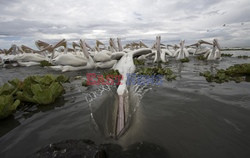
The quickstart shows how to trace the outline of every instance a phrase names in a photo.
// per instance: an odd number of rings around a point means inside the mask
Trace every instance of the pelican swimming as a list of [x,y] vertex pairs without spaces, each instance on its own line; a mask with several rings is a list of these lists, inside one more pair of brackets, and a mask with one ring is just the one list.
[[[206,41],[202,40],[200,40],[196,43],[188,46],[190,48],[187,48],[188,52],[191,54],[195,55],[199,55],[207,53],[210,49],[206,47],[201,47],[202,44],[206,44],[211,45],[213,44]],[[197,48],[192,48],[195,47]]]
[[111,52],[118,52],[118,48],[115,43],[115,39],[111,38],[110,37],[109,43],[110,47],[109,47]]
[[218,60],[216,59],[221,60],[221,51],[220,53],[221,48],[219,44],[217,39],[214,39],[213,42],[212,46],[213,45],[212,49],[210,49],[205,55],[204,53],[204,57],[208,58],[206,59],[209,60]]
[[184,59],[189,57],[189,54],[187,50],[184,45],[185,41],[186,40],[181,40],[180,43],[180,48],[177,50],[176,51],[174,55],[178,61],[179,60]]
[[28,53],[25,53],[21,54],[17,56],[14,57],[14,60],[24,62],[40,62],[45,60],[45,57],[39,54],[32,54]]
[[98,62],[104,62],[112,60],[111,59],[112,52],[111,52],[107,50],[103,50],[99,52],[98,51],[94,52],[93,59]]
[[157,36],[156,38],[156,42],[153,47],[156,48],[155,55],[154,63],[155,62],[160,62],[160,61],[164,62],[164,63],[168,61],[167,59],[166,61],[166,56],[165,55],[166,51],[162,51],[161,48],[161,42],[160,44],[161,40],[161,36]]
[[116,126],[116,136],[120,135],[125,126],[127,118],[128,117],[125,111],[127,108],[126,106],[129,106],[128,99],[128,95],[127,78],[127,74],[132,73],[134,73],[136,68],[134,64],[133,59],[134,57],[142,55],[151,53],[152,51],[151,49],[147,48],[144,48],[129,52],[122,57],[117,64],[115,64],[113,68],[114,70],[118,70],[121,75],[122,75],[122,80],[119,82],[122,83],[118,86],[117,90],[118,98],[118,108]]
[[78,55],[74,55],[70,53],[66,54],[62,54],[57,56],[56,58],[52,59],[51,63],[55,65],[72,66],[83,66],[87,65],[87,59],[84,57]]

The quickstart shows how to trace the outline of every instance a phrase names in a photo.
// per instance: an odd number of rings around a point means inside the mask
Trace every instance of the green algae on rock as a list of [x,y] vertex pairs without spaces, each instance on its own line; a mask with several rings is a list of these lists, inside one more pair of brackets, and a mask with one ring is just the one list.
[[200,75],[205,77],[208,82],[212,82],[221,83],[231,81],[235,81],[237,83],[241,82],[246,80],[247,76],[250,76],[250,64],[237,64],[233,66],[231,66],[225,70],[223,69],[219,69],[216,74],[212,74],[211,72],[207,71],[200,73]]
[[21,81],[17,79],[12,80],[0,87],[0,119],[2,119],[8,117],[19,106],[23,103],[27,102],[35,104],[39,104],[41,105],[53,103],[64,91],[64,89],[61,83],[68,82],[69,78],[62,75],[57,76],[51,75],[46,75],[42,76],[31,76],[27,77],[24,81]]

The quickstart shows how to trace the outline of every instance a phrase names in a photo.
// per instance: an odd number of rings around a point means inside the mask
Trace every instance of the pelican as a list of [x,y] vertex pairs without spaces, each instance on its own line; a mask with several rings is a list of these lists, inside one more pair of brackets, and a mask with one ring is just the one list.
[[112,38],[110,38],[109,43],[110,47],[110,51],[113,52],[117,52],[118,50],[118,49],[114,41],[116,40]]
[[[97,52],[98,50],[98,52],[102,50],[106,49],[105,45],[101,42],[98,40],[96,40],[96,47],[95,48]],[[101,45],[104,47],[100,48],[100,46]]]
[[98,62],[102,62],[109,61],[111,60],[111,56],[112,52],[105,50],[103,50],[99,52],[94,52],[94,54],[93,59]]
[[204,55],[207,59],[208,60],[214,60],[218,59],[221,60],[221,51],[220,53],[221,48],[219,44],[217,39],[214,39],[213,42],[213,48],[211,49],[205,54]]
[[112,68],[117,62],[117,60],[112,60],[104,62],[99,62],[95,63],[97,69],[98,68],[104,68],[102,69],[107,68]]
[[115,52],[117,53],[112,53],[111,58],[111,59],[115,60],[113,59],[118,60],[122,57],[122,56],[126,54],[125,52]]
[[[80,46],[84,54],[84,59],[82,56],[79,60],[77,56],[71,55],[64,56],[67,54],[61,55],[57,56],[59,57],[54,59],[56,60],[52,60],[52,64],[54,62],[59,64],[60,62],[60,65],[55,66],[51,66],[49,67],[55,70],[61,70],[63,72],[70,71],[74,71],[86,69],[91,69],[95,68],[95,64],[93,59],[92,58],[89,54],[87,49],[86,42],[81,40],[80,41]],[[69,59],[70,57],[71,61]],[[75,63],[77,64],[74,64]]]
[[175,56],[177,60],[181,60],[182,59],[190,57],[189,56],[189,54],[187,50],[184,45],[185,41],[186,40],[181,40],[180,43],[180,48],[177,50],[176,51],[174,55]]
[[145,60],[153,58],[154,55],[155,57],[155,53],[154,52],[144,55],[142,55],[137,58],[139,60]]
[[116,65],[114,65],[113,69],[116,70],[120,71],[119,72],[122,76],[121,84],[119,85],[117,89],[118,99],[118,108],[116,126],[116,136],[118,136],[122,134],[122,130],[123,130],[127,122],[126,123],[128,116],[125,110],[125,109],[129,108],[126,106],[129,106],[128,97],[127,77],[127,74],[132,73],[134,73],[136,68],[134,64],[133,59],[134,57],[142,55],[151,53],[152,52],[151,49],[147,48],[142,48],[128,53],[124,55],[123,56]]
[[35,43],[36,47],[40,50],[42,50],[49,46],[50,44],[47,43],[43,41],[39,40],[35,41]]
[[56,58],[52,59],[51,63],[54,65],[61,65],[76,66],[83,66],[87,65],[87,59],[78,55],[74,55],[69,53],[67,54],[62,54],[57,56]]
[[20,55],[14,57],[14,60],[22,62],[40,62],[45,60],[45,57],[39,54],[32,54],[28,53],[24,53]]
[[[189,48],[187,49],[189,53],[192,53],[194,55],[199,55],[207,53],[210,49],[205,47],[201,47],[201,44],[204,44],[213,45],[213,44],[203,40],[200,40],[196,43],[188,46]],[[192,47],[196,47],[197,48],[192,48]]]
[[139,43],[140,48],[148,48],[148,46],[141,41]]
[[156,48],[155,57],[154,62],[158,62],[162,61],[163,62],[167,62],[165,55],[166,52],[161,50],[161,42],[160,44],[161,40],[161,36],[157,36],[156,38],[156,42],[153,47]]
[[119,38],[117,38],[118,47],[118,51],[121,52],[123,50],[121,42],[121,39]]

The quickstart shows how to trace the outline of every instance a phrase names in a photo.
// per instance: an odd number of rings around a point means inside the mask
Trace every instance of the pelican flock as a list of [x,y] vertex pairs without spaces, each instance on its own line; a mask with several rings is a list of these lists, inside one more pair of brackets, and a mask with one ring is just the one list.
[[[146,60],[153,59],[154,62],[168,62],[169,58],[173,58],[176,60],[181,60],[190,57],[190,53],[194,56],[201,55],[208,60],[221,60],[220,46],[217,39],[214,39],[213,42],[207,42],[203,40],[199,40],[198,42],[188,46],[185,46],[185,40],[181,40],[179,44],[171,45],[165,45],[161,43],[161,36],[157,36],[155,42],[151,48],[141,41],[137,42],[128,43],[123,47],[120,37],[116,39],[110,38],[107,47],[102,41],[96,40],[95,47],[91,47],[85,40],[81,40],[72,43],[72,48],[69,48],[67,41],[64,39],[55,44],[50,44],[40,40],[35,42],[36,50],[24,45],[18,46],[13,44],[9,50],[4,49],[0,49],[0,66],[12,65],[13,66],[30,66],[39,65],[43,60],[50,64],[47,67],[57,71],[63,71],[61,72],[89,69],[113,69],[118,71],[123,77],[120,84],[117,89],[118,100],[118,108],[116,130],[116,135],[119,135],[124,128],[126,123],[126,114],[124,110],[128,103],[128,87],[126,84],[128,73],[134,73],[136,69],[134,62],[134,58],[141,60]],[[204,47],[200,47],[205,44],[210,46],[213,48]]]

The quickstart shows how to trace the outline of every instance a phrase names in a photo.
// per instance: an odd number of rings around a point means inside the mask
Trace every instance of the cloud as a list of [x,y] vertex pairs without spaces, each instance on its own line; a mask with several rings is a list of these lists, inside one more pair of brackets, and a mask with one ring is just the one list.
[[[250,33],[249,27],[250,19],[248,15],[250,11],[250,2],[247,0],[199,0],[195,1],[191,0],[133,0],[127,1],[105,0],[77,0],[73,1],[65,0],[14,0],[10,1],[0,1],[0,48],[9,48],[11,44],[25,44],[34,48],[34,41],[40,39],[53,43],[65,37],[68,41],[76,41],[82,38],[86,39],[92,43],[96,38],[104,41],[111,37],[122,37],[123,40],[136,40],[143,39],[149,41],[155,40],[155,35],[161,34],[163,42],[177,42],[181,39],[186,39],[187,43],[191,43],[201,39],[211,40],[214,38],[218,38],[222,46],[248,46],[250,39],[245,35]],[[244,21],[244,25],[240,24]],[[223,27],[224,23],[227,26]]]

